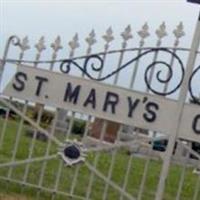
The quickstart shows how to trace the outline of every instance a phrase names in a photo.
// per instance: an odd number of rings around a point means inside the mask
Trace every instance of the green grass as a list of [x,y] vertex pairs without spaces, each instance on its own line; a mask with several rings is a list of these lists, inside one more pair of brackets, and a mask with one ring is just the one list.
[[[0,193],[3,194],[7,193],[10,195],[14,194],[26,196],[32,200],[36,199],[38,191],[37,188],[43,162],[35,163],[30,164],[30,169],[26,179],[28,183],[33,185],[29,187],[17,182],[23,181],[25,169],[27,165],[21,165],[12,169],[11,177],[15,182],[6,180],[0,178]],[[11,161],[13,149],[16,139],[16,134],[20,122],[18,121],[9,120],[7,126],[5,137],[1,148],[0,149],[0,163],[3,163]],[[154,200],[157,186],[160,176],[160,172],[162,165],[161,161],[155,161],[151,160],[149,165],[147,178],[145,184],[142,200]],[[141,158],[133,158],[132,163],[131,172],[128,178],[126,189],[126,191],[136,197],[137,197],[143,174],[146,160]],[[124,149],[117,152],[111,180],[121,187],[123,186],[124,179],[127,169],[127,165],[129,161],[130,157]],[[163,200],[175,200],[181,173],[181,167],[177,165],[171,165],[170,172],[166,184],[165,196]],[[58,172],[59,166],[63,162],[58,159],[56,159],[46,162],[45,174],[42,186],[51,190],[54,188]],[[80,167],[76,186],[74,190],[74,195],[85,197],[89,183],[91,172],[83,163]],[[198,176],[192,174],[192,168],[187,168],[183,187],[181,195],[181,200],[191,200],[193,197],[196,184],[198,180]],[[71,189],[74,176],[77,167],[63,167],[58,187],[59,191],[65,192],[69,193]],[[19,146],[17,150],[16,159],[21,160],[26,159],[28,156],[30,146],[32,139],[26,136],[25,133],[28,126],[24,126],[20,133],[20,139]],[[105,187],[106,183],[98,177],[94,175],[94,181],[92,186],[91,199],[94,200],[101,200]],[[112,153],[100,153],[97,167],[99,171],[107,177],[109,169],[111,163]],[[44,155],[47,147],[47,142],[37,141],[34,146],[33,157],[39,157]],[[110,186],[108,188],[108,200],[118,200],[120,197],[120,192]],[[40,199],[48,200],[51,199],[52,193],[47,191],[41,190]],[[11,168],[7,167],[8,168],[0,168],[0,177],[7,177]],[[78,198],[65,197],[61,195],[56,195],[56,200],[62,200],[71,199],[78,200]],[[93,165],[96,154],[90,153],[87,159]],[[50,150],[52,154],[57,152],[57,146],[52,143]],[[2,118],[0,124],[1,131],[2,129]],[[200,199],[200,191],[197,198]],[[63,139],[60,135],[61,141]],[[126,200],[125,196],[123,200]]]

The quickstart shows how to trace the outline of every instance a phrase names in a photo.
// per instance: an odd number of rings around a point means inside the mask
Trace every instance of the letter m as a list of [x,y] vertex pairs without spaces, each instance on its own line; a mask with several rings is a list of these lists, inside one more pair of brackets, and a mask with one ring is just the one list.
[[76,104],[79,96],[79,91],[80,93],[81,86],[79,85],[74,88],[72,88],[72,84],[71,83],[67,83],[66,89],[64,97],[64,102],[73,102],[73,104]]

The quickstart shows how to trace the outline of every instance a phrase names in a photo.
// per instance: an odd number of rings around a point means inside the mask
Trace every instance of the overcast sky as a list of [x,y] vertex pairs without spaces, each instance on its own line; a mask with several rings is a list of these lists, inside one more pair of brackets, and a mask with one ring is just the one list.
[[75,32],[79,33],[81,39],[85,38],[94,27],[97,34],[97,39],[102,35],[109,26],[112,26],[115,35],[119,35],[128,24],[132,26],[133,33],[139,30],[144,23],[148,22],[150,28],[150,32],[154,35],[155,29],[164,21],[166,22],[167,30],[170,36],[172,31],[180,21],[183,21],[185,27],[185,31],[189,38],[191,37],[198,14],[199,8],[197,5],[188,3],[186,0],[0,0],[0,41],[1,53],[7,37],[14,34],[18,35],[21,37],[28,35],[31,40],[35,41],[42,35],[46,36],[47,40],[51,40],[58,35],[61,35],[64,41],[69,41],[73,36]]

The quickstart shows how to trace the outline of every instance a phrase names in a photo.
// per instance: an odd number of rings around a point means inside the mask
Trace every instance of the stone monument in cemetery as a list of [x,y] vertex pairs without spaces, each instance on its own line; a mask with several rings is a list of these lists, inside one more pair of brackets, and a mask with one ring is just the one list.
[[67,133],[68,127],[69,129],[69,123],[70,119],[71,118],[67,117],[67,111],[62,109],[59,109],[57,119],[56,126],[56,130],[64,133]]

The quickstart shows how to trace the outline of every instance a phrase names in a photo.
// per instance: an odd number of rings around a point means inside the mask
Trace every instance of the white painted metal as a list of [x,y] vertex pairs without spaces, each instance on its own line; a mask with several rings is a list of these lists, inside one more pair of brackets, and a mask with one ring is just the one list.
[[[133,91],[141,64],[140,59],[133,64],[131,71],[128,89],[118,86],[121,73],[117,73],[114,77],[113,84],[109,85],[88,80],[82,72],[80,78],[54,72],[58,52],[62,47],[61,42],[61,38],[57,37],[55,41],[51,45],[53,51],[50,64],[49,70],[41,69],[42,65],[37,62],[41,60],[42,52],[46,49],[43,36],[35,46],[37,51],[34,64],[35,68],[23,65],[19,61],[17,70],[24,72],[28,75],[29,79],[25,90],[17,93],[11,86],[13,79],[7,86],[0,100],[0,102],[12,110],[16,112],[20,119],[18,128],[15,134],[16,138],[13,148],[11,161],[0,163],[0,169],[8,167],[8,175],[0,177],[0,179],[16,183],[22,185],[22,193],[26,187],[36,188],[36,199],[42,199],[41,192],[45,191],[51,194],[51,200],[57,199],[57,195],[63,195],[67,198],[93,200],[92,192],[96,181],[96,177],[105,183],[102,186],[102,195],[99,199],[106,200],[110,198],[109,188],[115,189],[118,194],[119,199],[142,200],[145,192],[145,187],[153,152],[148,143],[148,141],[154,140],[150,138],[144,142],[139,140],[142,134],[137,130],[134,141],[123,142],[119,141],[123,126],[121,124],[116,137],[115,143],[104,146],[104,138],[108,124],[108,120],[114,121],[125,124],[155,131],[153,136],[157,136],[157,131],[166,134],[166,137],[170,137],[168,148],[164,156],[164,162],[160,161],[163,168],[160,177],[160,182],[156,191],[152,194],[156,200],[160,200],[164,198],[165,181],[166,181],[171,162],[173,146],[177,138],[195,141],[199,141],[199,135],[195,134],[191,127],[194,118],[200,111],[196,105],[185,104],[185,99],[187,88],[183,85],[180,95],[180,102],[170,99],[151,94],[148,89],[144,92]],[[81,196],[76,193],[82,170],[82,165],[74,166],[74,172],[70,177],[71,187],[67,190],[61,190],[59,186],[63,179],[62,174],[69,169],[64,167],[63,162],[59,156],[51,153],[51,148],[53,143],[60,147],[64,142],[57,138],[56,125],[58,118],[59,110],[65,108],[64,113],[70,117],[67,133],[65,133],[65,139],[71,140],[72,135],[72,129],[78,115],[86,122],[84,133],[81,142],[87,141],[90,130],[90,126],[96,116],[104,119],[98,143],[100,145],[88,148],[88,152],[95,152],[95,156],[91,162],[87,161],[83,164],[88,168],[89,172],[85,194]],[[143,175],[140,181],[140,185],[136,195],[128,191],[129,179],[133,172],[134,160],[135,154],[131,154],[126,162],[126,167],[121,184],[115,183],[112,178],[115,167],[117,164],[116,159],[122,148],[133,148],[135,144],[141,147],[144,143],[149,149],[142,159],[145,159]],[[152,123],[147,122],[143,119],[144,109],[144,105],[140,104],[134,112],[133,118],[127,117],[128,111],[127,100],[127,96],[131,96],[134,99],[138,98],[142,101],[146,96],[150,102],[155,101],[160,107],[156,121]],[[36,130],[34,136],[30,141],[29,151],[27,159],[19,160],[16,156],[22,138],[21,135],[25,120]],[[125,61],[126,54],[131,52],[127,47],[132,37],[131,27],[129,25],[122,34],[122,46],[120,50],[111,52],[119,53],[116,68],[120,68]],[[63,102],[63,97],[66,87],[67,80],[71,82],[73,86],[80,84],[82,87],[77,105]],[[119,95],[120,100],[116,108],[116,114],[102,111],[106,92],[108,91],[115,93]],[[45,171],[48,166],[48,162],[52,160],[58,163],[54,181],[51,188],[47,188],[44,183],[45,177]],[[40,157],[34,157],[33,151],[36,147],[36,131],[44,133],[47,139],[44,155]],[[50,127],[46,130],[40,126],[41,119],[44,107],[49,106],[53,107],[54,117],[53,122]],[[136,55],[140,55],[143,51],[149,49],[145,46],[145,39],[150,35],[147,22],[138,33],[141,39],[139,43],[139,47],[133,50],[137,50]],[[96,109],[86,108],[82,105],[92,87],[96,89],[97,97],[97,104]],[[111,26],[103,37],[105,44],[102,58],[105,63],[108,59],[110,43],[114,38]],[[28,179],[31,163],[41,163],[40,175],[36,184],[30,183]],[[169,48],[175,53],[188,49],[182,48],[178,48],[179,40],[184,34],[182,22],[174,31],[175,39],[174,46]],[[35,75],[40,75],[49,78],[49,83],[44,85],[42,89],[42,96],[38,97],[34,96],[37,83],[34,78]],[[27,108],[31,102],[42,104],[36,122],[27,116]],[[110,162],[106,173],[104,175],[98,167],[102,150],[110,155]],[[181,199],[181,194],[183,187],[187,166],[188,156],[182,164],[182,172],[177,193],[176,200]],[[88,46],[86,52],[86,56],[92,55],[93,46],[97,41],[94,29],[86,39]],[[162,47],[162,41],[167,34],[165,22],[155,31],[158,38],[156,47]],[[80,46],[77,33],[69,43],[70,49],[69,58],[73,60],[75,49]],[[0,148],[4,142],[9,120],[9,112],[7,112],[0,135]],[[22,41],[18,40],[15,44],[20,44],[20,52],[19,59],[22,60],[24,51],[29,50],[28,39],[26,36]],[[193,43],[191,55],[187,65],[187,70],[190,70],[184,81],[184,85],[188,80],[188,76],[192,73],[188,66],[193,66],[197,50]],[[17,166],[24,166],[25,170],[23,175],[22,180],[15,180],[13,176],[13,170]],[[24,106],[22,110],[17,109],[12,103],[13,97],[25,100]],[[6,48],[1,65],[2,73],[5,69],[6,60],[10,44],[13,41],[10,39]],[[196,156],[200,162],[200,156],[189,147],[178,141],[187,152],[187,155],[192,154]],[[193,200],[197,200],[198,198],[200,179],[198,179],[195,186]],[[159,59],[160,53],[155,52],[152,58],[153,63]],[[156,71],[154,67],[150,74],[149,82],[152,82]],[[174,65],[174,60],[172,56],[169,62],[171,67]],[[102,77],[104,72],[102,68],[97,77]],[[168,84],[164,84],[164,91],[167,91]],[[177,111],[183,117],[176,116],[175,111]],[[11,101],[3,99],[6,95]],[[47,93],[50,98],[45,98]],[[130,188],[134,191],[135,188]]]

